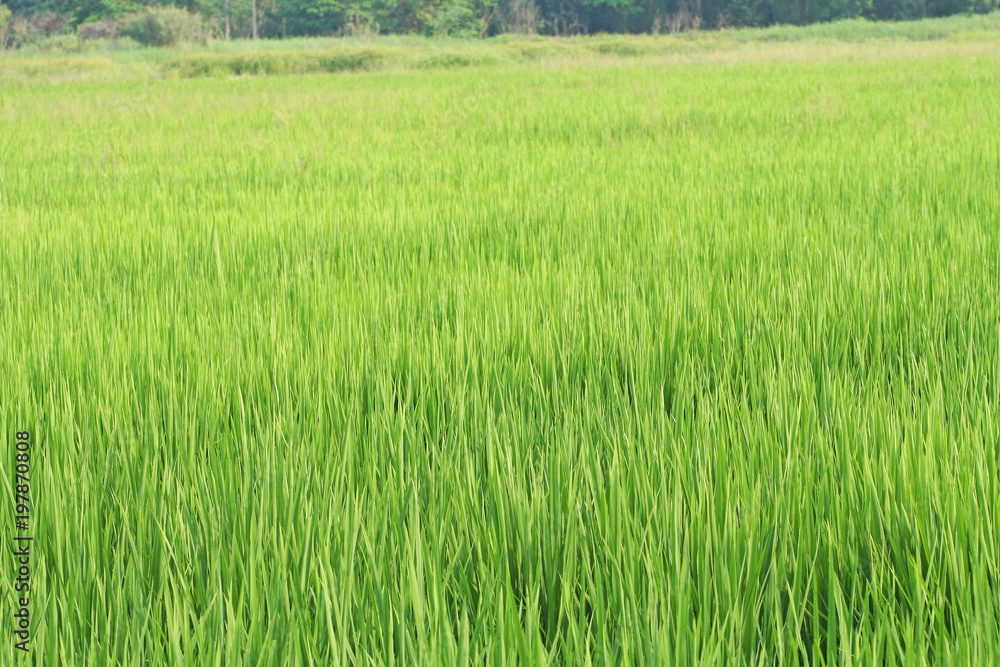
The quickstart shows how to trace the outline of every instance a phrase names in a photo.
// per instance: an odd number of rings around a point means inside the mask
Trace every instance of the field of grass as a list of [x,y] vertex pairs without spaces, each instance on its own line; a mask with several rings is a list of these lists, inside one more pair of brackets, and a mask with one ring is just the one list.
[[957,50],[966,55],[995,54],[1000,43],[1000,11],[984,15],[961,15],[907,22],[878,22],[856,19],[821,24],[718,31],[696,31],[665,35],[602,35],[553,38],[510,34],[481,40],[392,35],[369,38],[297,38],[285,40],[215,40],[202,44],[188,44],[170,48],[144,48],[129,40],[82,40],[71,34],[12,51],[0,52],[0,84],[56,82],[71,80],[135,82],[177,78],[277,75],[381,70],[444,69],[459,67],[498,67],[528,64],[559,65],[588,65],[611,59],[654,59],[669,64],[697,62],[741,62],[765,60],[828,60],[832,58],[886,58],[885,44],[896,44],[895,57],[939,55]]
[[[0,422],[5,541],[14,512],[14,433],[33,433],[32,665],[654,664],[780,665],[992,664],[1000,649],[1000,43],[913,45],[885,42],[851,51],[793,51],[757,43],[753,61],[622,58],[293,76],[6,84],[0,87]],[[0,617],[13,617],[15,563],[8,548],[0,559]],[[7,632],[0,664],[15,664],[14,641]]]

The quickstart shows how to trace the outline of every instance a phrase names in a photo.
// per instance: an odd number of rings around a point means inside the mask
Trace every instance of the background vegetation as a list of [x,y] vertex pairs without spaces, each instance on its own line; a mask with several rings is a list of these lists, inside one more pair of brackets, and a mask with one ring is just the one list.
[[0,11],[0,47],[22,46],[59,35],[76,34],[82,39],[125,37],[146,45],[160,46],[185,41],[202,41],[209,36],[267,38],[326,35],[420,34],[426,36],[488,36],[506,32],[564,35],[599,33],[643,33],[680,32],[699,28],[760,27],[778,24],[801,25],[846,19],[903,20],[987,12],[995,10],[997,0],[172,0],[6,0]]
[[667,65],[782,59],[824,61],[833,59],[880,58],[886,44],[897,43],[892,52],[910,57],[965,53],[993,54],[1000,35],[1000,12],[983,15],[966,15],[906,22],[875,22],[857,18],[806,26],[778,26],[719,31],[695,31],[666,35],[608,35],[555,37],[507,34],[485,39],[386,35],[375,37],[299,37],[282,40],[206,40],[200,43],[184,42],[157,48],[144,48],[130,38],[52,38],[7,51],[0,61],[0,83],[39,83],[71,80],[148,81],[165,78],[278,75],[352,71],[501,67],[534,63],[548,66],[591,65],[623,59]]

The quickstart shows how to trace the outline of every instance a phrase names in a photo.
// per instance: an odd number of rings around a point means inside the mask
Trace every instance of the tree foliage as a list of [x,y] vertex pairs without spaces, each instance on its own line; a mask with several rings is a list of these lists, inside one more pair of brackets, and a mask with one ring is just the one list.
[[[548,34],[573,34],[603,32],[656,32],[703,28],[804,24],[857,17],[898,20],[995,10],[998,0],[258,0],[258,33],[264,37],[374,33],[401,33],[435,35],[482,36],[506,32],[538,32]],[[230,24],[234,38],[251,35],[251,0],[6,0],[15,17],[60,16],[68,27],[132,16],[150,6],[175,7],[201,15],[218,27]]]

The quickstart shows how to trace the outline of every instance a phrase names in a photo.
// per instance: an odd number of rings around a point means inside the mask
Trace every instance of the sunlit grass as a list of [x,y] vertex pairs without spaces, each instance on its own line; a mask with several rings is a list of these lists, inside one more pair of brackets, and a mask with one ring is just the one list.
[[[7,86],[0,123],[0,428],[11,444],[1,476],[10,481],[14,431],[29,428],[37,441],[33,664],[849,664],[991,664],[1000,651],[1000,461],[1000,61],[989,55],[875,59],[866,61],[666,65],[633,59],[587,67],[553,64],[284,77]],[[3,556],[3,615],[10,619],[12,558]]]

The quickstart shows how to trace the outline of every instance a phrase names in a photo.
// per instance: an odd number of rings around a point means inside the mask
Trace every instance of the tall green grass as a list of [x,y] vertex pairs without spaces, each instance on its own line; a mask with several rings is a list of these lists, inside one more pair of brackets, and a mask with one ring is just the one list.
[[[7,87],[0,115],[0,429],[9,444],[0,474],[9,497],[14,430],[31,429],[36,443],[32,664],[359,665],[386,664],[990,664],[1000,652],[1000,193],[1000,78],[995,57],[937,57],[863,62],[656,66],[628,60],[592,68],[567,66],[391,71],[342,75]],[[1,617],[12,614],[14,559],[4,555]]]

